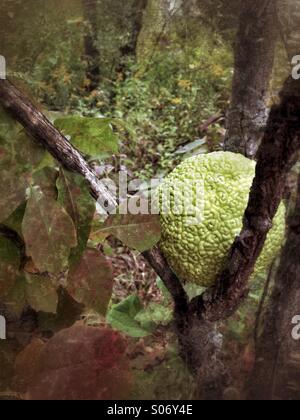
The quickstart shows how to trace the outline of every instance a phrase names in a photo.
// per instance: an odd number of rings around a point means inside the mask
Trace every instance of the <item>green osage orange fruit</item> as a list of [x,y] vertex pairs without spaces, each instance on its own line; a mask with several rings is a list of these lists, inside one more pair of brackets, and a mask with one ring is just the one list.
[[[162,230],[161,248],[171,267],[182,281],[194,283],[204,287],[213,285],[218,275],[224,266],[231,246],[235,238],[241,231],[244,213],[248,203],[250,189],[254,179],[256,163],[241,155],[228,152],[215,152],[207,155],[201,155],[187,159],[165,178],[158,190],[159,205]],[[282,202],[273,222],[273,227],[269,233],[262,253],[257,262],[255,269],[255,274],[264,274],[280,250],[285,238],[285,221],[286,211],[285,206]]]

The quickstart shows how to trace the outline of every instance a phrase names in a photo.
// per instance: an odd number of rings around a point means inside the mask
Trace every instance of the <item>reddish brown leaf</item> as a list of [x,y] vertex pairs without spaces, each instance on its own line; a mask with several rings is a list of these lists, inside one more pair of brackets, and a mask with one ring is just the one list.
[[73,221],[63,208],[54,200],[44,195],[40,189],[32,189],[30,197],[27,204],[22,226],[23,233],[26,244],[27,255],[32,257],[34,263],[41,272],[50,272],[56,274],[62,272],[67,266],[71,248],[77,245],[76,233]]
[[[76,325],[57,334],[42,348],[36,344],[26,349],[18,358],[16,366],[17,370],[17,382],[27,386],[26,399],[31,400],[105,400],[124,399],[129,396],[131,385],[131,380],[127,358],[125,354],[127,346],[125,339],[117,333],[109,329],[82,326]],[[35,364],[31,363],[34,358]]]
[[56,200],[57,199],[58,191],[57,193],[56,183],[58,175],[58,171],[56,169],[48,167],[46,167],[34,173],[32,182],[34,186],[39,186],[44,195],[52,199]]
[[10,170],[8,171],[5,170],[0,172],[1,183],[0,184],[0,222],[2,222],[8,218],[17,208],[21,204],[25,201],[25,197],[26,189],[28,185],[28,180],[24,174],[20,175]]
[[31,275],[26,272],[26,298],[28,303],[32,308],[38,312],[40,311],[48,313],[56,313],[58,302],[57,285],[55,281],[48,276],[38,275]]
[[33,382],[35,377],[39,374],[40,364],[40,358],[43,350],[45,346],[45,342],[39,339],[34,339],[22,352],[18,354],[17,359],[16,357],[15,367],[17,374],[16,384],[15,385],[18,391],[22,392],[26,392],[29,384]]
[[68,284],[67,289],[71,296],[78,302],[83,304],[88,308],[93,309],[102,314],[105,314],[112,294],[113,280],[113,276],[111,268],[105,257],[98,251],[93,249],[87,249],[77,266],[71,269],[68,278]]
[[96,208],[95,201],[91,196],[90,191],[85,179],[78,175],[69,172],[61,168],[57,183],[58,195],[58,201],[67,212],[73,221],[76,228],[78,241],[78,246],[71,252],[70,265],[77,263],[86,248],[90,233],[92,223]]
[[112,215],[103,224],[93,229],[91,237],[92,240],[102,242],[108,237],[112,235],[116,237],[129,247],[137,250],[143,252],[151,248],[160,240],[161,232],[159,217],[155,215]]

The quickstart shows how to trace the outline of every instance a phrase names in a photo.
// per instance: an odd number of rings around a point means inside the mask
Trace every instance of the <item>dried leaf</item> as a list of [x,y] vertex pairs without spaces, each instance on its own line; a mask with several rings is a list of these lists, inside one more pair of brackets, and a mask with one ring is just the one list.
[[25,200],[26,194],[26,190],[28,186],[28,181],[26,176],[15,173],[11,170],[0,171],[0,177],[1,181],[0,186],[0,222],[5,221]]
[[26,190],[29,185],[30,174],[32,170],[42,159],[45,153],[44,149],[30,139],[25,132],[17,122],[1,109],[0,110],[0,177],[1,181],[0,188],[0,222],[2,222],[10,216],[26,199]]
[[18,123],[10,117],[6,116],[6,122],[3,122],[0,114],[0,168],[1,170],[8,167],[12,167],[19,173],[26,172],[39,164],[43,158],[46,152],[43,148],[32,140]]
[[83,303],[88,309],[93,309],[102,314],[106,313],[109,302],[111,298],[113,285],[113,277],[111,268],[105,257],[98,251],[93,249],[87,249],[78,265],[74,267],[71,270],[68,277],[68,284],[67,289],[70,294],[78,303]]
[[111,235],[116,237],[129,247],[142,252],[152,248],[160,239],[161,235],[161,229],[159,219],[159,217],[155,215],[112,215],[104,223],[99,226],[94,228],[91,235],[91,240],[102,242]]
[[71,248],[77,245],[76,233],[73,221],[61,206],[54,200],[46,196],[38,189],[32,188],[25,212],[22,227],[28,256],[31,256],[35,264],[41,272],[48,272],[57,274],[65,270],[67,266]]
[[56,183],[58,176],[58,172],[55,168],[46,167],[34,173],[32,183],[33,186],[38,186],[45,196],[55,200],[57,199],[58,191],[57,193]]
[[[117,333],[105,328],[98,328],[75,325],[71,328],[64,330],[57,334],[44,345],[39,342],[34,342],[19,355],[16,363],[17,383],[22,385],[22,390],[27,389],[25,397],[29,400],[105,400],[124,399],[129,396],[131,385],[131,378],[127,359],[125,354],[127,345],[125,340]],[[31,363],[34,358],[35,364]]]
[[68,172],[61,168],[57,183],[58,195],[58,201],[65,209],[73,221],[77,232],[78,246],[72,250],[70,264],[72,265],[80,259],[86,247],[89,237],[96,206],[94,200],[91,196],[89,188],[85,180],[80,176]]
[[19,392],[26,392],[28,384],[32,383],[35,377],[39,372],[39,364],[38,362],[41,356],[43,350],[45,346],[45,342],[39,339],[33,339],[33,341],[20,353],[18,355],[15,362],[15,369],[18,374],[15,386]]
[[53,280],[49,276],[41,275],[31,275],[26,272],[26,294],[27,302],[32,308],[38,312],[42,311],[48,313],[56,313],[58,302],[57,286]]

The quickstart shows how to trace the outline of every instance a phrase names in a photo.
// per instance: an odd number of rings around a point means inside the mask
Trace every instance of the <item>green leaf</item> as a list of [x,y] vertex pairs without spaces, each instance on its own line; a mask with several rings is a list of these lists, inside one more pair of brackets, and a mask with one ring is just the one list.
[[145,329],[141,325],[135,318],[143,308],[142,304],[137,296],[129,296],[129,297],[117,305],[113,305],[112,309],[108,312],[107,319],[108,323],[115,329],[121,331],[126,334],[132,337],[136,338],[140,338],[145,337],[151,334],[152,330]]
[[29,137],[21,126],[15,120],[8,116],[2,111],[0,111],[0,170],[6,169],[8,167],[13,167],[15,172],[21,173],[32,169],[32,168],[40,163],[46,153],[44,149]]
[[157,277],[156,283],[158,288],[159,288],[163,295],[167,303],[172,301],[172,299],[171,295],[167,288],[163,282],[160,277]]
[[154,303],[150,303],[149,306],[137,314],[136,318],[135,316],[136,321],[140,322],[142,325],[161,324],[167,325],[172,321],[173,317],[173,310],[171,306],[167,306],[162,304]]
[[196,297],[201,295],[205,292],[205,288],[192,283],[188,283],[184,285],[185,290],[190,300],[191,300]]
[[72,220],[63,208],[54,200],[46,196],[37,188],[32,188],[30,194],[25,213],[22,225],[23,234],[26,245],[27,255],[31,256],[36,266],[40,272],[48,272],[57,274],[65,270],[67,266],[71,248],[77,246],[76,231]]
[[70,260],[71,265],[79,261],[83,253],[86,248],[89,237],[91,231],[91,227],[96,207],[95,201],[91,196],[89,188],[86,182],[81,176],[68,172],[61,168],[58,180],[57,179],[58,201],[72,219],[77,232],[78,246],[72,250]]
[[92,249],[87,249],[78,265],[72,268],[69,274],[67,284],[67,289],[70,294],[77,302],[85,305],[88,309],[92,309],[101,314],[105,315],[111,298],[113,285],[113,277],[111,267],[104,256],[99,251]]
[[72,144],[78,148],[82,152],[93,157],[102,157],[108,154],[116,154],[119,150],[119,140],[113,129],[109,120],[98,118],[91,118],[76,116],[72,116],[70,117],[60,118],[55,121],[55,126],[67,136],[70,136]]
[[159,219],[159,217],[155,215],[112,215],[103,223],[97,226],[94,226],[91,236],[91,240],[95,241],[102,242],[108,237],[112,235],[116,237],[129,247],[137,250],[143,252],[151,248],[160,241],[161,233],[161,229]]

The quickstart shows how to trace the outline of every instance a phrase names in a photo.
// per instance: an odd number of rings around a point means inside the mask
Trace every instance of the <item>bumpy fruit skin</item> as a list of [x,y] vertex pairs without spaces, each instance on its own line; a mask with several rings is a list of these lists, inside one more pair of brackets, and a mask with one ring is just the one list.
[[[206,155],[197,156],[186,160],[173,171],[164,181],[158,191],[160,210],[161,214],[162,236],[160,245],[171,267],[180,279],[185,282],[192,282],[204,287],[213,285],[225,262],[234,239],[241,231],[244,212],[247,206],[250,190],[255,174],[255,163],[241,155],[228,152],[217,152]],[[269,234],[263,251],[256,264],[255,273],[264,273],[268,268],[279,251],[284,241],[285,235],[285,219],[286,211],[283,202],[273,222],[273,227]],[[188,196],[189,207],[183,211],[179,204],[187,201]],[[170,196],[170,207],[166,206],[164,198]],[[196,213],[200,219],[195,219]]]

